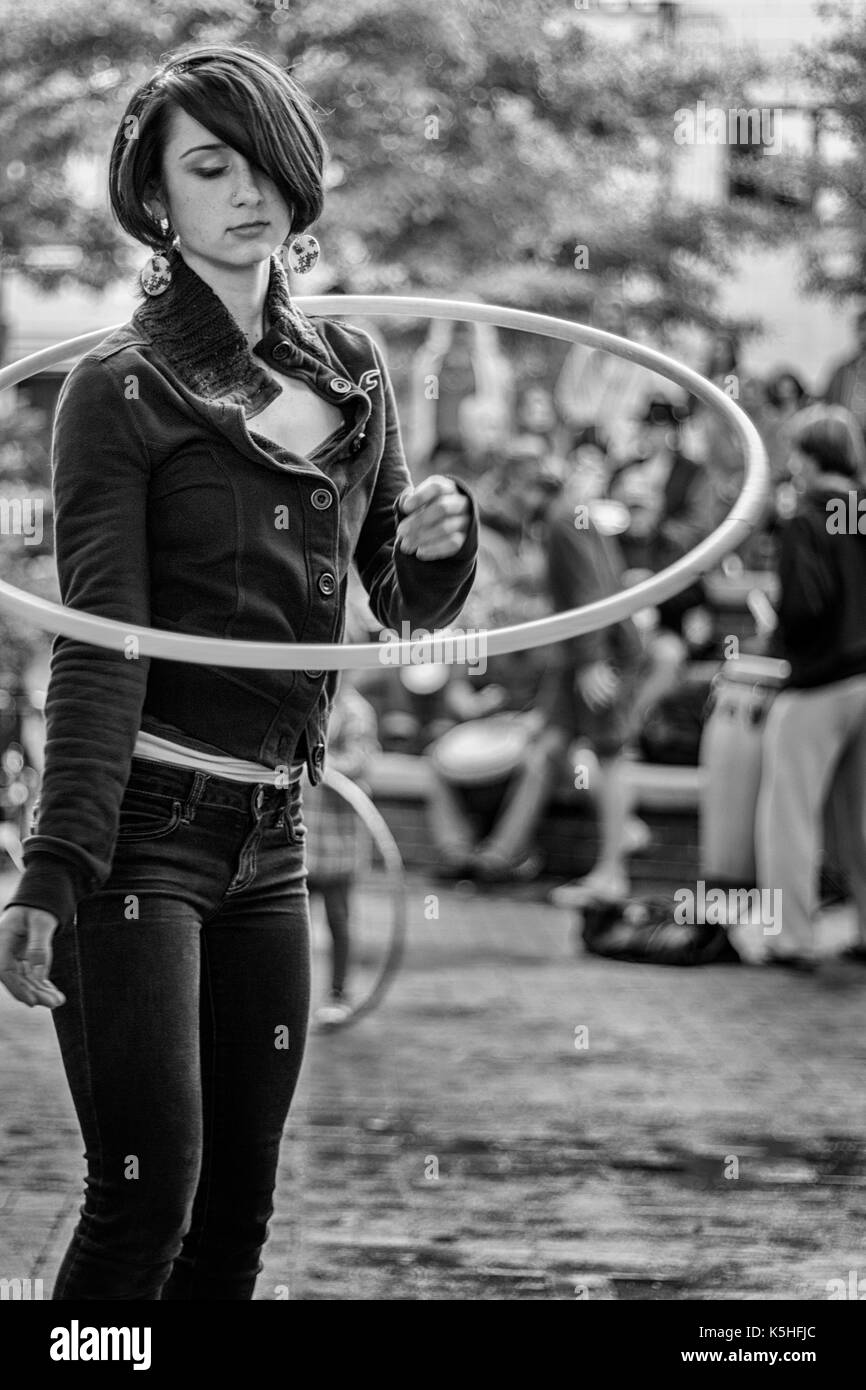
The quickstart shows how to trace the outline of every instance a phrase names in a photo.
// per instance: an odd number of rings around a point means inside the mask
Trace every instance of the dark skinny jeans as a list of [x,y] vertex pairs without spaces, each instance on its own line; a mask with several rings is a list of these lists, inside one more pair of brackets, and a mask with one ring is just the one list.
[[85,1204],[54,1284],[54,1300],[252,1299],[271,1216],[281,1136],[302,1063],[309,1005],[309,914],[300,785],[246,784],[135,756],[121,808],[120,827],[110,876],[98,891],[80,901],[74,921],[55,933],[52,977],[67,999],[52,1015],[83,1136],[87,1168]]

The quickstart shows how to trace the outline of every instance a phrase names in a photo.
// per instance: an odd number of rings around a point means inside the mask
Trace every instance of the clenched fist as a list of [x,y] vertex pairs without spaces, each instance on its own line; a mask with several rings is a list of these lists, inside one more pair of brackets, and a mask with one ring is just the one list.
[[460,550],[468,535],[471,517],[471,504],[469,498],[459,490],[451,479],[440,475],[432,475],[415,487],[406,488],[398,500],[398,510],[402,518],[397,528],[397,541],[401,550],[414,555],[421,560],[431,560],[451,557]]

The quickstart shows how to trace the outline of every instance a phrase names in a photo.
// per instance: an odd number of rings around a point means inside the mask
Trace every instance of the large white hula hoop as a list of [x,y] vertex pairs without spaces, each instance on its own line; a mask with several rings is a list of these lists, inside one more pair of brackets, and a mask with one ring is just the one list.
[[[408,316],[479,322],[604,349],[654,371],[693,393],[729,425],[744,455],[745,475],[741,492],[721,525],[685,556],[655,576],[607,598],[545,618],[493,630],[473,632],[467,641],[458,627],[452,643],[444,630],[401,642],[354,644],[315,644],[238,641],[129,626],[32,596],[0,580],[0,608],[39,627],[101,647],[124,650],[133,637],[139,654],[186,662],[243,668],[296,669],[354,669],[447,660],[458,662],[542,646],[605,627],[675,595],[742,543],[760,518],[769,485],[768,459],[757,429],[733,400],[693,370],[659,352],[607,332],[554,317],[505,307],[430,298],[350,295],[299,296],[294,302],[307,313],[335,316]],[[17,384],[43,369],[91,350],[113,329],[99,329],[34,354],[0,371],[0,391]]]

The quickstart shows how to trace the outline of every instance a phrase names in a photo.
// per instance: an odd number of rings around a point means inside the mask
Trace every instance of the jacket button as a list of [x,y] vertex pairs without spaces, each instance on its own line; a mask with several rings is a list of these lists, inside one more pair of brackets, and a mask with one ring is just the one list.
[[323,763],[325,754],[325,747],[324,743],[317,743],[313,749],[313,762],[316,767],[320,767]]
[[311,680],[319,679],[323,674],[323,670],[315,669],[308,669],[304,671],[304,675]]
[[317,489],[311,494],[311,499],[313,507],[318,510],[324,510],[329,508],[332,504],[332,495],[326,489]]
[[294,350],[293,345],[287,341],[281,341],[275,345],[272,351],[273,357],[278,360],[282,360],[292,355]]
[[334,377],[330,383],[331,390],[338,394],[346,394],[353,389],[352,383],[344,378],[340,377]]
[[318,586],[319,590],[324,596],[332,596],[337,588],[335,576],[329,572],[322,573],[318,580]]

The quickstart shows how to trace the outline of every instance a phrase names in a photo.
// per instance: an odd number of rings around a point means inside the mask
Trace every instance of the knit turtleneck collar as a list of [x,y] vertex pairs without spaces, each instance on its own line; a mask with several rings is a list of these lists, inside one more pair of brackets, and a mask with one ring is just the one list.
[[[167,254],[171,270],[171,286],[161,295],[147,298],[133,313],[132,323],[146,335],[194,393],[208,400],[218,398],[253,399],[271,380],[249,347],[245,334],[221,299],[184,259],[175,247]],[[330,367],[331,354],[311,323],[292,302],[285,271],[277,257],[272,254],[266,300],[268,339],[274,335],[291,343],[298,363],[311,358]]]

